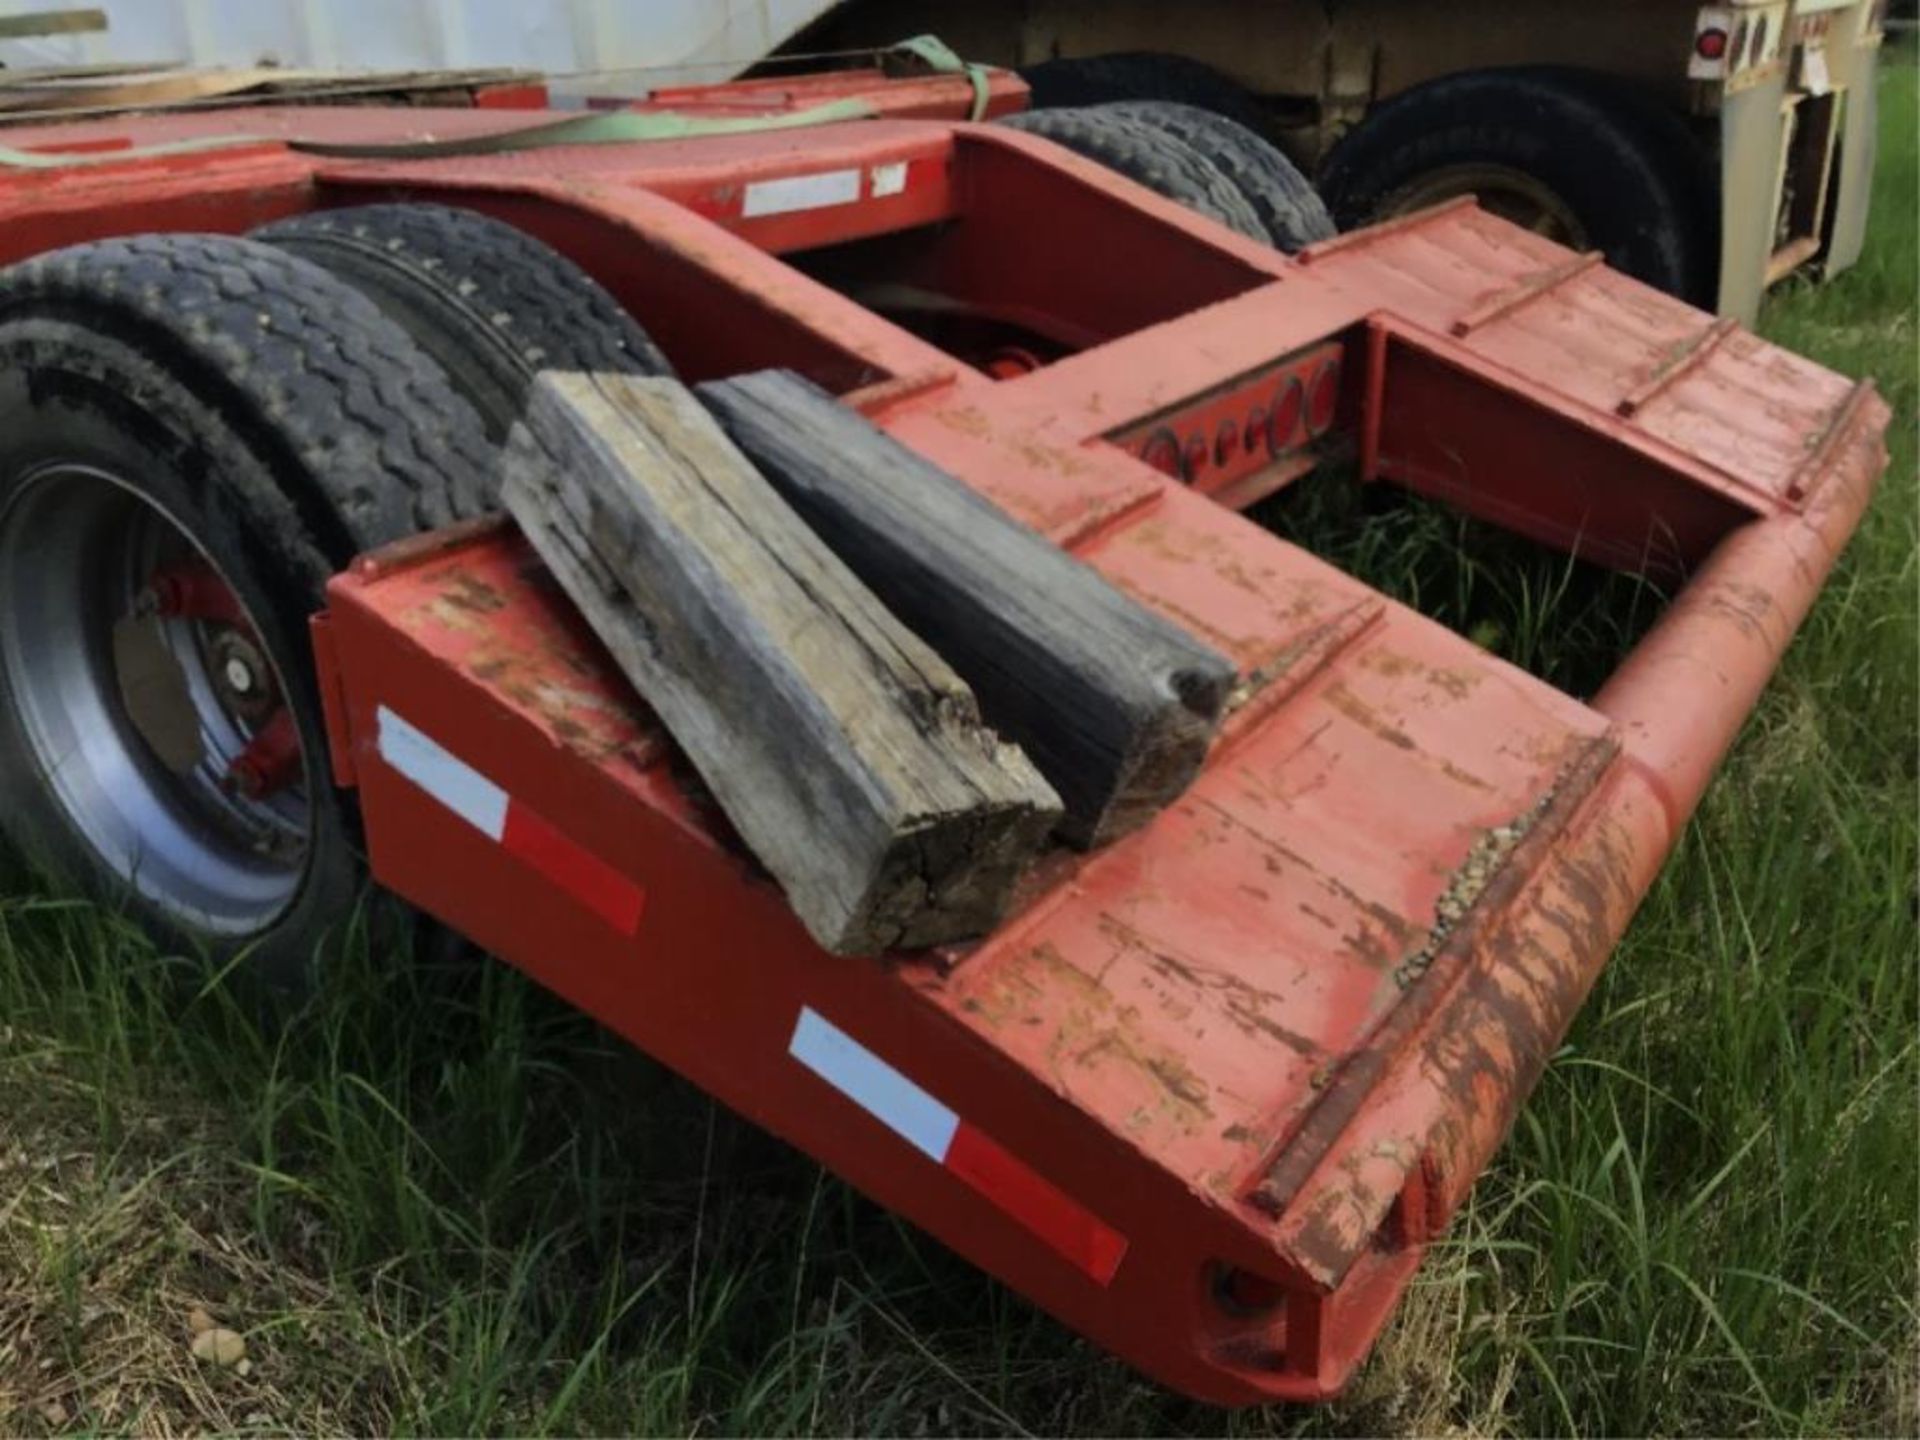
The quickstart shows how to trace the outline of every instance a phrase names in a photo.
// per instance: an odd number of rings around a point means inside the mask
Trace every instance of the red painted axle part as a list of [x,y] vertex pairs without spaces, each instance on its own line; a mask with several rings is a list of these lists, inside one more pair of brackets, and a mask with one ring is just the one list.
[[135,605],[140,613],[166,618],[178,618],[248,627],[243,606],[212,565],[200,558],[195,558],[154,573]]
[[251,800],[261,800],[281,791],[300,777],[302,755],[298,731],[291,710],[284,704],[277,707],[228,767],[224,781],[237,793]]

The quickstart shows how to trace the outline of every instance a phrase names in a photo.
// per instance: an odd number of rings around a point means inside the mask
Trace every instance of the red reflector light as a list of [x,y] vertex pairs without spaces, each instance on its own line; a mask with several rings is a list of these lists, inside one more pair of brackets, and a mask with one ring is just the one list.
[[1149,465],[1176,480],[1183,478],[1179,442],[1172,431],[1164,428],[1155,431],[1140,448],[1140,458]]
[[1214,450],[1214,463],[1219,466],[1225,466],[1240,448],[1241,428],[1232,418],[1221,420],[1217,427]]
[[1184,469],[1186,478],[1191,480],[1208,464],[1210,449],[1205,439],[1196,435],[1188,440],[1184,454]]
[[1251,452],[1264,441],[1268,433],[1269,414],[1265,406],[1256,405],[1249,413],[1243,438],[1244,447]]
[[1314,377],[1307,405],[1307,423],[1309,434],[1316,438],[1325,433],[1334,422],[1339,396],[1339,382],[1338,367],[1331,362],[1322,366]]
[[1696,36],[1696,52],[1701,58],[1709,60],[1720,60],[1725,56],[1729,38],[1726,29],[1716,27],[1703,30]]
[[1268,430],[1268,444],[1270,452],[1277,454],[1298,443],[1300,423],[1304,402],[1304,393],[1302,383],[1297,376],[1288,376],[1284,382],[1271,411]]

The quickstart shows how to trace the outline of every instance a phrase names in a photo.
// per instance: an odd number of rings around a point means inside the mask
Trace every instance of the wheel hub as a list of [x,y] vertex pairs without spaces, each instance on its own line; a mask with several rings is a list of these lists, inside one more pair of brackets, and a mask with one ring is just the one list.
[[0,694],[25,742],[22,759],[36,781],[106,868],[189,927],[224,934],[252,934],[270,924],[295,896],[305,872],[311,819],[302,746],[277,668],[238,594],[178,520],[128,480],[91,466],[44,465],[16,485],[0,516]]

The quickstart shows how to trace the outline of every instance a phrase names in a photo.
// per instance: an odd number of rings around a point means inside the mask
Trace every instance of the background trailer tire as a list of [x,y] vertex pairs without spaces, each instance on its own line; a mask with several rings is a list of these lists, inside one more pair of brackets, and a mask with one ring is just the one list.
[[1139,119],[1192,147],[1226,176],[1253,209],[1272,245],[1289,255],[1336,234],[1335,224],[1322,200],[1293,162],[1263,137],[1246,126],[1213,111],[1170,101],[1131,101],[1105,107],[1108,112]]
[[1246,236],[1267,243],[1268,234],[1258,215],[1230,178],[1200,152],[1158,126],[1108,107],[1022,112],[998,122],[1008,127],[1039,136],[1103,165],[1162,196],[1206,216]]
[[1331,151],[1319,182],[1337,224],[1344,230],[1428,206],[1462,194],[1477,194],[1483,207],[1576,249],[1599,248],[1612,266],[1686,299],[1710,305],[1718,237],[1706,198],[1717,192],[1701,177],[1699,148],[1682,121],[1603,76],[1547,66],[1462,72],[1414,88],[1380,105]]
[[272,983],[297,983],[321,940],[344,923],[363,884],[353,814],[329,780],[308,627],[327,579],[359,551],[479,512],[489,448],[476,415],[408,336],[355,291],[313,265],[262,244],[225,237],[174,235],[114,239],[51,253],[0,273],[0,795],[0,836],[72,884],[126,903],[140,921],[176,942],[224,956],[247,949],[251,968]]
[[478,411],[493,441],[500,443],[521,411],[534,376],[542,367],[660,375],[672,369],[648,335],[598,282],[571,261],[525,232],[476,212],[425,204],[385,204],[311,213],[261,227],[253,236],[322,267],[364,294],[436,360],[458,391]]

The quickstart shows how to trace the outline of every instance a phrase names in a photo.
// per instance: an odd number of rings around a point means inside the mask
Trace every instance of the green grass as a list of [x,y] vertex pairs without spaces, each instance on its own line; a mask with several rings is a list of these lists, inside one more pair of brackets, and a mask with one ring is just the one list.
[[[230,1430],[573,1433],[611,1431],[1185,1433],[1915,1433],[1920,988],[1916,984],[1916,404],[1916,95],[1910,56],[1884,79],[1886,137],[1868,257],[1836,284],[1777,296],[1765,332],[1850,374],[1874,374],[1896,408],[1892,467],[1873,511],[1505,1149],[1345,1401],[1324,1409],[1225,1414],[1171,1398],[497,965],[441,952],[413,964],[351,946],[323,1001],[268,1032],[193,962],[159,953],[115,916],[26,893],[0,902],[0,1432]],[[1652,607],[1638,588],[1532,558],[1461,563],[1458,521],[1410,504],[1343,526],[1339,498],[1308,494],[1275,517],[1523,662],[1577,687]],[[187,1316],[196,1304],[249,1337],[249,1373],[213,1370],[189,1358]]]

